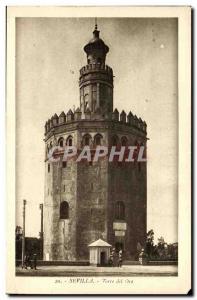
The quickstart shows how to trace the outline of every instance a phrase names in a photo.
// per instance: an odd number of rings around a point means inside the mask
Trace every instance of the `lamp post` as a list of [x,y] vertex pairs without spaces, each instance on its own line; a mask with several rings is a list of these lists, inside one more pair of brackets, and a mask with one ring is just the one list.
[[41,241],[40,245],[41,249],[40,248],[41,258],[43,261],[43,204],[40,204],[39,207],[41,211],[41,224],[40,239],[40,243]]
[[24,268],[24,264],[25,252],[25,207],[27,202],[25,201],[27,200],[23,200],[23,228],[22,243],[22,268]]

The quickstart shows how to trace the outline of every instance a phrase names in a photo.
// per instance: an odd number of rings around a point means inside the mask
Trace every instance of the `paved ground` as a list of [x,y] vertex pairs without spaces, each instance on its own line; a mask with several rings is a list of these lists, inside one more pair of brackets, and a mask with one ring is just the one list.
[[25,269],[21,269],[21,267],[16,267],[16,276],[79,276],[120,276],[178,276],[178,266],[170,265],[166,266],[151,266],[131,265],[119,267],[104,267],[82,266],[39,266],[37,270]]

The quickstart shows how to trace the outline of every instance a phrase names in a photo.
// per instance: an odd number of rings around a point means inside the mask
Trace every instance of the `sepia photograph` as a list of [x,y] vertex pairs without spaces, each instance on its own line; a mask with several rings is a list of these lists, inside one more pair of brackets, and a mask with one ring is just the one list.
[[[11,253],[7,276],[14,278],[14,286],[8,278],[8,293],[73,294],[84,293],[87,288],[89,294],[132,294],[155,293],[154,287],[150,288],[150,282],[158,282],[157,294],[180,293],[184,288],[186,294],[190,289],[190,259],[188,255],[191,244],[189,239],[191,219],[181,205],[180,177],[179,173],[182,167],[180,163],[180,147],[191,138],[183,132],[180,139],[180,119],[190,125],[180,108],[190,115],[189,80],[185,88],[186,94],[185,103],[180,102],[181,60],[188,63],[188,73],[190,69],[190,56],[183,48],[190,46],[190,7],[146,8],[143,15],[138,7],[123,8],[118,15],[118,7],[110,12],[110,8],[56,8],[53,15],[48,8],[19,8],[9,7],[7,16],[8,94],[7,104],[8,132],[8,157],[14,151],[14,168],[7,173],[12,179],[14,175],[12,194],[8,195],[9,201],[8,215],[12,220],[7,231],[11,232],[8,244]],[[188,40],[180,51],[181,28],[185,28],[185,36]],[[188,192],[190,188],[189,176],[186,171],[184,188]],[[187,258],[188,268],[184,273],[182,263],[185,254]],[[53,292],[46,289],[47,280],[56,287]],[[189,194],[184,205],[189,208],[192,201]],[[187,223],[181,237],[180,232],[183,221]],[[141,280],[146,280],[146,286],[140,290]],[[185,275],[186,280],[181,290],[181,281]],[[170,284],[163,287],[163,280],[168,280]],[[40,284],[33,286],[33,280],[39,280]],[[111,288],[106,292],[107,284],[111,284]],[[119,292],[112,288],[119,285]],[[178,289],[174,285],[176,279],[178,283]],[[181,16],[185,27],[181,26]],[[185,151],[187,157],[191,154]]]

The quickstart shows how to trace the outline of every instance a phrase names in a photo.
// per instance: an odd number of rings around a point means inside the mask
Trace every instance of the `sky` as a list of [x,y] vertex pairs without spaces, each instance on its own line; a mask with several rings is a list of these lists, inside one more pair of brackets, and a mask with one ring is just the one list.
[[[178,206],[177,183],[177,125],[178,119],[177,114],[178,108],[177,37],[178,27],[176,19],[162,18],[98,18],[98,26],[100,36],[109,47],[106,63],[113,68],[114,76],[114,108],[127,113],[131,110],[136,115],[146,121],[148,138],[147,187],[147,229],[153,229],[155,233],[155,242],[162,235],[167,243],[177,242]],[[18,18],[16,22],[16,166],[17,170],[16,179],[16,225],[22,225],[22,205],[23,199],[27,199],[26,214],[26,236],[38,236],[40,229],[40,215],[39,204],[44,202],[44,124],[53,114],[79,107],[79,69],[86,64],[86,57],[83,47],[91,39],[94,26],[94,18]]]

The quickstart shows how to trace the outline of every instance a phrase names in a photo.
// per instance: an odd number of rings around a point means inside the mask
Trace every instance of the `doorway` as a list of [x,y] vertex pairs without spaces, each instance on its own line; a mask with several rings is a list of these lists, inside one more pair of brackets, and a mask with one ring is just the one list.
[[106,253],[102,251],[100,254],[100,265],[103,266],[105,265],[106,257]]
[[123,243],[119,242],[116,242],[115,247],[117,254],[121,249],[123,252]]

